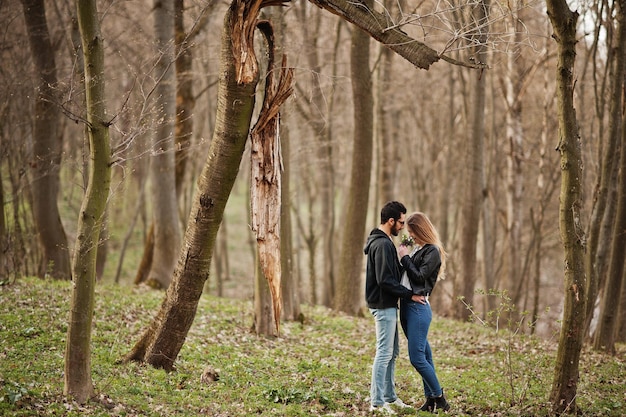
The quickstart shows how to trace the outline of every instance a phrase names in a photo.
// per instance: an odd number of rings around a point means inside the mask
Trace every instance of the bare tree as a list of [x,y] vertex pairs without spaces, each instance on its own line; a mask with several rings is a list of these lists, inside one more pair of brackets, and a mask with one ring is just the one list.
[[154,250],[148,280],[166,288],[171,281],[180,244],[181,235],[176,196],[174,129],[176,96],[174,62],[174,0],[156,0],[154,10],[154,22],[158,60],[156,66],[156,73],[159,78],[155,90],[155,104],[157,128],[153,137],[150,171],[152,188],[154,232]]
[[[618,29],[616,39],[611,36],[607,38],[607,49],[611,52],[609,56],[609,63],[606,67],[609,72],[604,74],[605,79],[609,78],[609,92],[599,90],[597,100],[601,101],[596,107],[601,121],[604,108],[604,102],[608,102],[608,124],[605,135],[604,129],[600,130],[599,136],[603,139],[598,154],[599,158],[596,181],[593,198],[593,204],[587,231],[588,236],[585,255],[585,267],[587,278],[587,299],[585,329],[589,329],[591,323],[598,298],[604,285],[610,261],[614,222],[617,203],[619,159],[619,155],[615,150],[619,145],[623,103],[621,86],[623,82],[617,71],[624,68],[624,57],[619,52],[621,48],[619,44],[622,30]],[[608,27],[612,27],[615,23],[610,19],[604,24]],[[596,38],[599,38],[600,23],[596,31]],[[612,16],[618,14],[612,12],[606,15]],[[599,123],[600,129],[604,127],[604,123]],[[612,46],[612,42],[618,42],[617,46]],[[618,8],[619,1],[613,4]]]
[[110,122],[107,118],[105,94],[104,59],[104,50],[96,2],[89,0],[76,0],[77,14],[81,36],[84,64],[86,99],[86,119],[90,150],[90,161],[87,190],[84,196],[79,218],[73,265],[73,276],[74,284],[72,294],[70,320],[68,328],[65,356],[64,394],[82,403],[94,395],[94,389],[91,374],[91,332],[94,306],[97,250],[110,187],[111,175],[109,129]]
[[557,110],[559,122],[559,140],[557,148],[561,156],[561,171],[560,214],[559,222],[565,257],[564,266],[564,283],[565,297],[562,326],[560,335],[554,376],[550,398],[554,411],[558,413],[575,411],[579,374],[579,362],[584,334],[585,294],[586,287],[584,269],[584,234],[581,223],[581,183],[582,173],[581,146],[573,101],[575,48],[577,42],[576,33],[577,12],[571,12],[565,0],[547,0],[548,14],[554,31],[553,35],[558,47],[556,72],[557,88]]
[[[354,131],[350,185],[344,218],[342,222],[344,229],[350,232],[342,235],[340,264],[334,303],[334,309],[355,315],[359,312],[363,297],[360,285],[354,285],[360,282],[363,258],[362,251],[362,245],[360,239],[355,243],[355,236],[362,237],[365,233],[367,211],[360,208],[366,207],[369,199],[370,175],[372,165],[373,145],[373,99],[371,73],[369,68],[370,50],[370,37],[358,27],[352,28],[351,60],[350,64],[354,110]],[[366,0],[362,3],[370,8],[373,4],[373,0]]]
[[[323,261],[321,274],[317,274],[317,266],[311,262],[310,279],[313,290],[312,297],[315,302],[330,307],[335,289],[335,272],[336,268],[335,255],[337,251],[335,224],[336,220],[335,209],[335,178],[333,147],[333,119],[331,115],[336,106],[334,82],[330,89],[326,88],[323,82],[322,69],[325,62],[332,67],[332,80],[336,78],[337,58],[341,36],[341,20],[337,25],[331,62],[321,56],[320,48],[321,36],[322,10],[316,10],[307,2],[301,2],[295,9],[303,34],[303,40],[306,45],[306,59],[311,72],[310,83],[310,93],[305,95],[300,87],[302,97],[310,96],[306,107],[298,100],[296,108],[309,125],[315,138],[316,156],[315,163],[306,167],[312,171],[307,176],[317,180],[316,187],[317,191],[309,195],[319,202],[318,213],[313,217],[309,217],[317,226],[313,228],[312,234],[320,234],[318,238],[307,233],[307,245],[312,250],[316,250],[321,246]],[[310,252],[310,259],[316,259],[318,254]],[[307,178],[307,186],[312,186]]]
[[594,348],[615,354],[615,345],[616,329],[619,325],[619,308],[624,272],[624,255],[626,251],[626,146],[626,124],[623,117],[623,107],[622,95],[626,70],[626,1],[622,0],[617,2],[617,14],[618,28],[617,43],[615,53],[615,67],[613,81],[613,87],[617,92],[612,96],[615,100],[611,105],[615,110],[614,124],[621,126],[621,135],[619,143],[620,155],[616,158],[620,165],[617,188],[617,209],[611,242],[611,249],[608,273],[604,289],[604,296],[602,300],[598,327],[594,342]]
[[[463,200],[462,211],[461,252],[461,265],[462,275],[454,281],[455,295],[463,298],[465,303],[472,305],[475,284],[477,280],[477,262],[476,253],[480,214],[483,201],[484,175],[483,168],[484,138],[485,86],[485,77],[481,71],[474,74],[472,95],[471,136],[467,143],[465,151],[467,159],[466,163],[468,171],[465,175],[466,183]],[[474,55],[475,59],[480,63],[486,62],[487,53],[485,43],[488,27],[488,20],[489,0],[484,0],[474,5],[473,16],[476,28]],[[469,310],[461,303],[456,303],[455,317],[466,320],[469,316]]]
[[511,9],[510,26],[512,42],[511,46],[512,50],[507,56],[507,71],[504,77],[506,112],[506,135],[509,146],[507,157],[507,212],[508,256],[508,278],[503,286],[515,304],[521,293],[519,285],[523,282],[522,265],[521,261],[523,252],[522,239],[523,217],[523,170],[524,152],[523,139],[524,135],[522,119],[522,102],[523,86],[525,79],[521,50],[522,23],[521,8],[515,7]]
[[71,279],[71,269],[68,242],[62,222],[57,201],[60,187],[60,180],[59,176],[63,142],[63,138],[59,123],[58,99],[56,94],[57,78],[54,51],[50,38],[45,14],[46,10],[43,0],[22,0],[30,47],[37,77],[33,123],[33,161],[29,164],[33,168],[32,179],[34,220],[37,226],[38,237],[43,249],[42,264],[38,273],[41,277],[48,275],[58,279]]

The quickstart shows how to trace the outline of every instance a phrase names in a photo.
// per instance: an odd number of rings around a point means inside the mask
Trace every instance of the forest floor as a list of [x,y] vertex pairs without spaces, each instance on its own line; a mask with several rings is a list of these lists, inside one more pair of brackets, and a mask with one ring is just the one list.
[[[128,352],[159,307],[165,293],[146,289],[111,285],[98,285],[92,337],[92,377],[98,396],[82,406],[63,397],[64,353],[72,283],[23,278],[0,286],[0,416],[365,416],[369,415],[369,381],[375,338],[371,317],[349,317],[321,307],[303,306],[304,322],[282,323],[280,338],[258,337],[250,331],[253,319],[251,302],[206,296],[202,297],[193,326],[176,361],[177,370],[169,373],[136,363],[122,365],[117,362]],[[498,329],[478,323],[463,323],[435,316],[429,337],[434,353],[438,374],[452,407],[449,416],[551,416],[548,398],[552,383],[557,338],[547,341],[519,334],[518,329]],[[585,348],[581,356],[577,404],[581,416],[626,416],[626,346],[620,345],[616,356],[601,355]],[[421,380],[409,362],[403,335],[396,373],[397,391],[405,403],[418,407],[424,401]],[[399,415],[419,415],[416,409],[397,410]],[[207,371],[218,377],[214,382],[201,377]]]

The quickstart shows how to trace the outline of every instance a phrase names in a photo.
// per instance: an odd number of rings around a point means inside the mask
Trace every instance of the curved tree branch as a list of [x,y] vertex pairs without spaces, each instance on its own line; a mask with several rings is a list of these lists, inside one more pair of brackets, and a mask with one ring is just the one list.
[[423,69],[429,69],[430,65],[441,59],[452,64],[471,68],[482,69],[486,68],[485,64],[473,62],[463,62],[444,55],[440,55],[437,51],[419,41],[412,38],[396,26],[391,26],[387,16],[369,8],[363,3],[357,0],[308,0],[317,6],[330,12],[355,25],[367,33],[373,38],[398,54],[417,67]]

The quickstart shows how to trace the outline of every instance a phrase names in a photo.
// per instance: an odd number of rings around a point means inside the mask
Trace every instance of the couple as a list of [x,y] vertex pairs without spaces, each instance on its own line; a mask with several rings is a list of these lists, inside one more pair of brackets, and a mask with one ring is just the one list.
[[[403,330],[407,338],[410,361],[422,377],[426,400],[419,410],[432,412],[450,410],[436,375],[427,336],[432,314],[428,298],[445,263],[445,253],[436,230],[425,214],[417,212],[406,217],[406,208],[401,202],[391,201],[382,208],[380,226],[371,231],[363,251],[367,256],[366,283],[366,301],[376,323],[376,355],[373,363],[370,395],[371,405],[370,410],[396,414],[390,406],[409,407],[396,395],[394,377],[395,361],[399,353],[397,318],[398,299],[400,299],[400,319]],[[397,252],[391,237],[396,236],[406,225],[410,236],[417,246],[410,254],[407,246],[401,246]]]

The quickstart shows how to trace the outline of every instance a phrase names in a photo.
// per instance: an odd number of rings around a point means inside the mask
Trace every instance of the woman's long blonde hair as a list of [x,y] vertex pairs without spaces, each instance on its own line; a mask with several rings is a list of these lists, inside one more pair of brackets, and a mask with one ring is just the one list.
[[406,222],[407,227],[416,237],[416,243],[422,246],[425,244],[431,244],[437,247],[439,251],[441,259],[441,266],[438,275],[438,279],[445,279],[445,274],[446,254],[438,232],[428,217],[423,212],[416,212],[408,215]]

